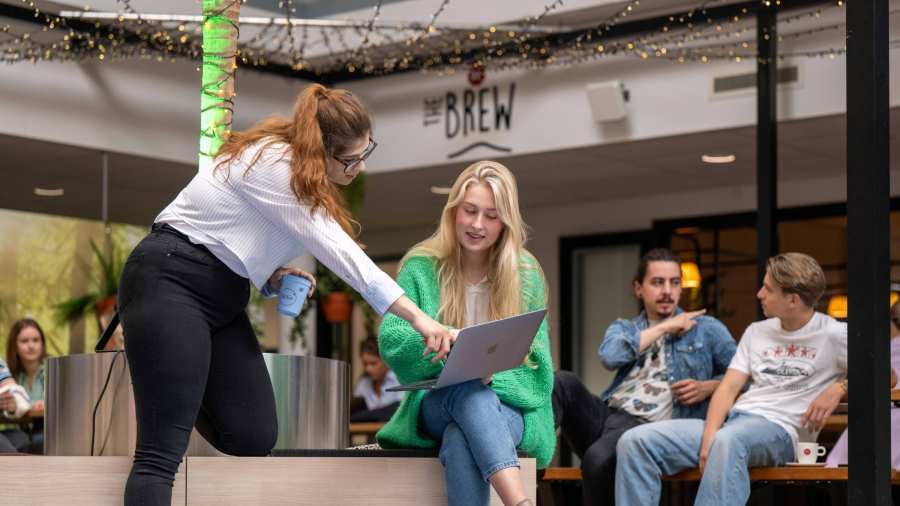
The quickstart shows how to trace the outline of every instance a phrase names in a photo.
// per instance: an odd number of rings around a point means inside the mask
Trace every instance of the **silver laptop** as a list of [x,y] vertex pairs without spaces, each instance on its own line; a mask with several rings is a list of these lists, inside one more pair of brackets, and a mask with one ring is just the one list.
[[437,389],[475,379],[487,377],[495,373],[517,367],[522,364],[529,352],[531,344],[546,313],[546,308],[507,318],[488,322],[461,329],[440,375],[436,378],[392,387],[386,391],[401,391]]

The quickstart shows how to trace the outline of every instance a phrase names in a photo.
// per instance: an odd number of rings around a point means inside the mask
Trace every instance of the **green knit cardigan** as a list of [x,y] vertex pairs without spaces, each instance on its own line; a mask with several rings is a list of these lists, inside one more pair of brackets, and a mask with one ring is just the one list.
[[[552,458],[556,444],[551,398],[553,385],[553,371],[546,317],[536,335],[527,361],[521,366],[495,374],[491,386],[501,401],[520,409],[524,419],[524,432],[519,448],[535,459],[539,468],[547,468]],[[402,384],[438,377],[443,366],[443,362],[430,363],[433,354],[423,358],[424,346],[422,337],[407,321],[388,313],[382,322],[378,341],[382,358],[393,370]],[[418,423],[421,404],[427,391],[412,391],[407,394],[394,416],[377,434],[377,440],[383,448],[434,448],[439,443],[421,430]],[[436,319],[440,304],[440,290],[435,258],[418,256],[407,259],[400,270],[397,281],[411,300],[428,315]],[[522,253],[520,275],[523,297],[523,312],[546,308],[543,276],[533,255]]]

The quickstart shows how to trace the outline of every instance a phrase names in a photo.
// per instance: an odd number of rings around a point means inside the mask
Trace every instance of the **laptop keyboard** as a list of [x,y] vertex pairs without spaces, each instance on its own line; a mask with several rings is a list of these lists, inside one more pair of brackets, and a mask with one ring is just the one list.
[[409,383],[403,386],[407,387],[424,387],[433,385],[437,383],[437,379],[427,379],[429,380],[425,380]]

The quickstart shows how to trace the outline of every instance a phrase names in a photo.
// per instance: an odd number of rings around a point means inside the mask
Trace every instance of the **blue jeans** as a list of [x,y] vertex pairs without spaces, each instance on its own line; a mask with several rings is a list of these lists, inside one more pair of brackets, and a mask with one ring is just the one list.
[[426,433],[441,442],[440,459],[444,467],[449,506],[488,505],[490,496],[489,478],[496,472],[506,468],[519,466],[516,448],[521,441],[524,429],[523,419],[519,410],[501,402],[494,391],[478,379],[460,384],[431,391],[423,398],[420,416],[420,420]]
[[[732,410],[712,442],[695,503],[702,506],[743,505],[747,503],[750,493],[750,487],[748,467],[779,466],[794,459],[793,440],[782,427],[759,416],[736,410]],[[705,422],[699,419],[677,419],[644,424],[626,432],[618,442],[615,495],[617,505],[658,505],[660,500],[661,474],[670,475],[699,465],[699,454]]]

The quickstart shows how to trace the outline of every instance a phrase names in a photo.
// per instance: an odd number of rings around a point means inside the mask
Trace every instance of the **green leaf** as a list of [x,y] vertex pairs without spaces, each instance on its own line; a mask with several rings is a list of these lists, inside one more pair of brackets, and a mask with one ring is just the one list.
[[82,296],[59,303],[54,306],[56,312],[56,316],[59,323],[70,323],[76,321],[93,310],[94,306],[102,297],[96,292],[92,292]]

